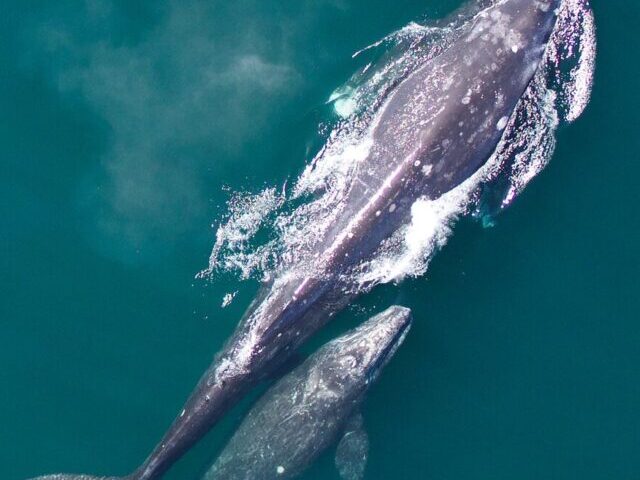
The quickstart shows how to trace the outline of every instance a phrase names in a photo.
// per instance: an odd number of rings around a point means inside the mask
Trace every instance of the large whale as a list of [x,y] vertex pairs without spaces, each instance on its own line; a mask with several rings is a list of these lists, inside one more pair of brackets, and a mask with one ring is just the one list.
[[357,480],[363,476],[368,448],[368,440],[363,428],[359,408],[367,392],[402,343],[411,325],[410,309],[394,306],[373,317],[355,329],[325,345],[298,367],[280,380],[265,393],[251,410],[209,471],[204,475],[203,480],[270,480],[295,478],[325,450],[339,440],[335,464],[345,480]]
[[[420,197],[435,199],[459,185],[486,163],[496,149],[510,118],[537,70],[555,24],[560,0],[496,0],[495,4],[481,12],[449,48],[413,72],[391,93],[379,112],[373,133],[373,145],[363,167],[354,174],[340,214],[310,255],[317,268],[307,276],[291,275],[286,270],[267,286],[250,306],[237,329],[200,380],[181,412],[144,463],[126,479],[132,480],[151,480],[159,478],[192,446],[249,390],[276,368],[289,354],[326,323],[333,314],[349,303],[357,292],[344,273],[375,252],[384,240],[410,219],[411,205]],[[40,478],[44,480],[87,480],[87,476],[57,475]]]

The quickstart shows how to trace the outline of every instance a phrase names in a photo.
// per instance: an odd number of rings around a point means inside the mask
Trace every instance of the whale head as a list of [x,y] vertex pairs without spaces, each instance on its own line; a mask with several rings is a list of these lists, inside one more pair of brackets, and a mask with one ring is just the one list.
[[353,398],[365,392],[370,384],[376,380],[381,372],[403,342],[410,328],[412,321],[411,311],[407,308],[397,306],[393,306],[373,317],[355,329],[328,344],[315,356],[318,360],[314,368],[322,378],[322,384],[335,395],[345,398]]

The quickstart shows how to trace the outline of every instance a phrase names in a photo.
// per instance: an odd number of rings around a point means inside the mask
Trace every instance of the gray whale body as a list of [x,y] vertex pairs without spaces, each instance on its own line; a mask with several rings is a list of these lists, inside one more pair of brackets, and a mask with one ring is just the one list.
[[[352,179],[340,214],[312,254],[319,271],[304,278],[282,276],[266,286],[249,308],[237,329],[205,373],[178,416],[143,465],[127,478],[131,480],[151,480],[159,478],[194,444],[249,390],[262,380],[358,293],[343,274],[373,254],[382,242],[410,218],[410,207],[420,196],[435,199],[459,185],[485,164],[498,145],[508,121],[539,65],[556,22],[556,12],[561,0],[501,0],[477,16],[464,33],[446,50],[407,77],[391,94],[379,113],[373,134],[374,144],[363,167]],[[92,477],[48,476],[40,480],[82,480]]]
[[343,434],[336,459],[340,470],[347,478],[362,477],[368,444],[357,410],[366,393],[403,341],[411,324],[411,314],[407,308],[392,307],[370,319],[352,331],[326,344],[301,365],[278,381],[257,401],[203,480],[262,480],[295,478]]

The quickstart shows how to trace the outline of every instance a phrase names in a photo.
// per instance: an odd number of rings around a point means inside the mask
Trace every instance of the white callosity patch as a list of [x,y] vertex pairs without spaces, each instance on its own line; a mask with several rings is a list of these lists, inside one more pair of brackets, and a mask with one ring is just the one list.
[[[280,198],[275,215],[271,209],[254,209],[253,225],[264,221],[273,233],[271,241],[252,247],[252,231],[241,240],[241,256],[229,254],[227,235],[219,236],[212,257],[219,258],[211,267],[224,270],[239,270],[244,278],[249,271],[267,277],[313,276],[321,266],[314,264],[313,250],[344,210],[346,196],[352,187],[351,178],[367,178],[356,173],[371,169],[366,160],[385,146],[375,144],[373,135],[387,100],[398,84],[416,69],[445,50],[470,23],[487,16],[487,10],[479,9],[468,15],[461,15],[443,27],[428,27],[412,24],[356,54],[359,59],[366,54],[373,56],[357,74],[329,98],[341,119],[332,128],[329,124],[325,145],[300,175],[287,198]],[[412,207],[410,221],[384,242],[375,254],[349,272],[351,282],[363,291],[378,283],[398,281],[405,277],[423,275],[433,254],[446,243],[455,220],[476,208],[482,192],[493,191],[500,201],[492,211],[505,209],[548,162],[555,146],[555,134],[564,108],[569,114],[563,117],[571,121],[584,109],[590,93],[595,47],[593,17],[585,2],[580,0],[566,0],[559,12],[559,18],[543,60],[534,78],[511,117],[492,118],[484,128],[503,131],[502,140],[487,163],[463,183],[436,199],[418,199]],[[478,30],[477,35],[493,35],[500,47],[525,48],[526,40],[504,28],[507,19],[493,19],[488,31]],[[411,164],[426,176],[436,173],[438,166],[411,159]],[[400,143],[406,140],[403,131],[415,128],[415,124],[394,125],[394,138]],[[552,75],[572,60],[574,64],[570,76]],[[449,79],[444,72],[434,72],[443,80],[433,87],[446,91]],[[496,104],[505,102],[498,90]],[[446,150],[451,139],[445,139],[441,147]],[[557,78],[555,83],[547,81],[549,77]],[[473,84],[470,96],[477,93]],[[435,111],[426,116],[439,114]]]

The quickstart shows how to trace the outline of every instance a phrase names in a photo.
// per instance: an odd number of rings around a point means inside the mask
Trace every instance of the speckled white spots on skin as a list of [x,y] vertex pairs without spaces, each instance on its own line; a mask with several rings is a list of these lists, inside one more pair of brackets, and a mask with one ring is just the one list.
[[447,91],[450,89],[454,82],[454,78],[452,77],[447,77],[443,80],[442,87],[443,91]]
[[285,473],[285,469],[284,466],[281,465],[276,468],[277,475],[281,475]]
[[389,212],[392,213],[396,210],[397,207],[395,203],[391,204],[389,208]]
[[502,130],[507,126],[509,118],[507,116],[503,116],[498,122],[496,126],[496,127],[498,130]]
[[541,11],[547,13],[551,5],[549,3],[542,1],[535,0],[535,2],[534,2],[538,9],[542,10]]

